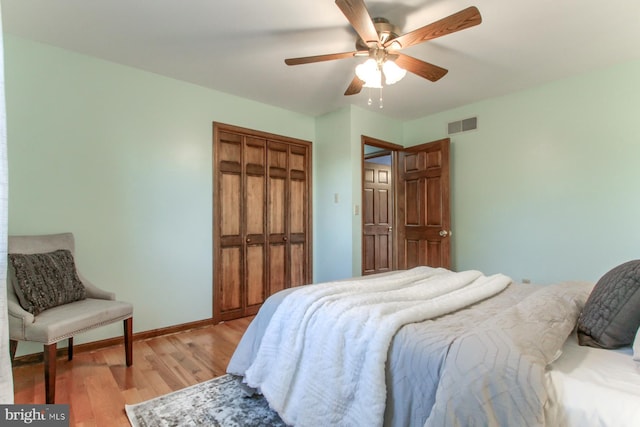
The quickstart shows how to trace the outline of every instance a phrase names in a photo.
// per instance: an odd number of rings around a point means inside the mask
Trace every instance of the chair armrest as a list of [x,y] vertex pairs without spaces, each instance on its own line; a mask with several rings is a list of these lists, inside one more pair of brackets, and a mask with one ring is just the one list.
[[34,323],[35,318],[31,313],[23,309],[19,302],[17,297],[13,291],[7,293],[7,300],[8,318],[10,339],[15,340],[26,340],[26,328],[30,325]]
[[78,276],[85,287],[87,296],[89,298],[108,300],[115,300],[115,293],[106,291],[101,289],[92,283],[84,277],[78,272]]
[[26,323],[34,323],[34,318],[33,314],[23,309],[19,302],[15,296],[12,299],[10,295],[7,300],[7,306],[9,315],[16,318],[20,319]]

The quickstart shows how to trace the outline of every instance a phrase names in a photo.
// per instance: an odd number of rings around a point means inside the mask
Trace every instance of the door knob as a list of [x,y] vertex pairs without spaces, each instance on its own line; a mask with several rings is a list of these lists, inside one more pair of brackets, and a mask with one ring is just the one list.
[[447,237],[447,236],[449,233],[445,230],[441,230],[439,233],[440,236],[443,237]]

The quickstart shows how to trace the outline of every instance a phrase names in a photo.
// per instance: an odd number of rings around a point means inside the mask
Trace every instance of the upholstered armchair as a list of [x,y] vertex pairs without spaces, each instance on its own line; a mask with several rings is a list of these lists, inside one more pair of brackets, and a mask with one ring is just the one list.
[[44,370],[46,403],[55,403],[56,359],[57,343],[68,338],[68,361],[73,359],[73,336],[92,329],[118,321],[123,321],[126,365],[132,366],[132,330],[133,308],[131,304],[115,300],[115,294],[101,290],[81,275],[74,264],[74,236],[70,233],[34,236],[8,236],[8,270],[7,297],[9,324],[11,359],[15,357],[18,341],[30,341],[44,344]]

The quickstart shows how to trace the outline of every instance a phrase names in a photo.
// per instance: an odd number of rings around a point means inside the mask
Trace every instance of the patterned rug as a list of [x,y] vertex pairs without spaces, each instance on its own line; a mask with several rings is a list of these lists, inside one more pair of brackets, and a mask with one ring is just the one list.
[[153,399],[134,405],[126,405],[125,409],[132,427],[187,426],[237,427],[264,426],[286,426],[277,413],[270,409],[262,395],[249,396],[239,377],[229,375],[226,375]]

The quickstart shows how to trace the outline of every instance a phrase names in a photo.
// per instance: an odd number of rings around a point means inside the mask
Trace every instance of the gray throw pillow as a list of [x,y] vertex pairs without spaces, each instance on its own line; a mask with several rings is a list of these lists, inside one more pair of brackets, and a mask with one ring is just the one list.
[[9,254],[9,277],[21,306],[27,311],[36,315],[49,308],[84,299],[86,298],[86,290],[77,274],[72,254],[69,250],[58,250],[48,253],[26,254]]
[[634,260],[620,265],[607,272],[597,283],[590,295],[578,319],[577,332],[580,345],[610,349],[631,345],[640,325],[640,260]]

